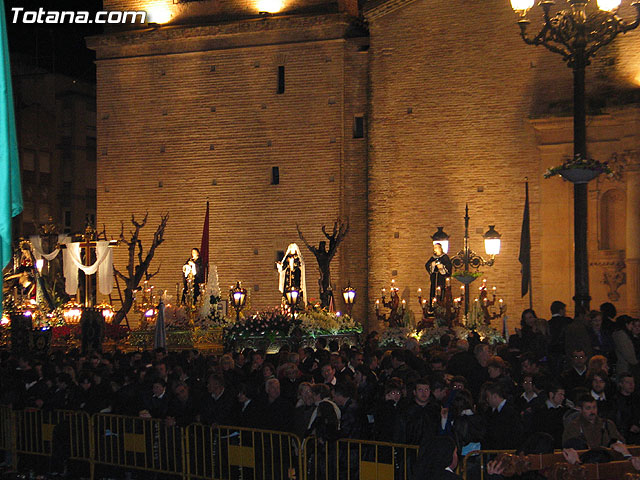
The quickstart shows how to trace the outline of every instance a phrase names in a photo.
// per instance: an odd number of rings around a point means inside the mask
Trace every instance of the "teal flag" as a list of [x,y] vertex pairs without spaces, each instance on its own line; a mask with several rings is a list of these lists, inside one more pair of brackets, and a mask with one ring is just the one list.
[[[11,229],[12,217],[21,213],[23,209],[17,139],[11,82],[10,63],[5,12],[4,0],[0,0],[0,265],[3,269],[12,257],[12,236]],[[2,310],[2,293],[0,289],[0,314]]]

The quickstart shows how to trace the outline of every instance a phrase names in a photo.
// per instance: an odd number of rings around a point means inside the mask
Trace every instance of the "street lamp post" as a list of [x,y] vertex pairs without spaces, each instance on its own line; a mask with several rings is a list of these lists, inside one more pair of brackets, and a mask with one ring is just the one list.
[[[527,36],[527,29],[530,23],[526,17],[528,10],[534,6],[534,0],[511,0],[512,7],[520,16],[518,22],[523,40],[530,45],[541,45],[553,52],[561,55],[573,72],[574,157],[587,160],[586,125],[585,69],[590,62],[590,58],[602,47],[610,43],[620,33],[624,33],[637,27],[640,22],[640,1],[634,1],[631,5],[637,9],[635,22],[627,23],[616,15],[622,0],[597,0],[597,11],[587,13],[588,0],[568,0],[570,8],[551,15],[551,8],[555,3],[550,0],[540,1],[544,14],[544,25],[534,37]],[[575,297],[576,311],[588,311],[590,299],[589,292],[587,244],[587,208],[588,180],[571,180],[574,184],[574,229]]]
[[236,322],[239,322],[240,318],[240,313],[246,303],[247,294],[247,290],[241,286],[241,282],[237,281],[236,286],[230,288],[229,295],[230,301],[236,312]]
[[[501,239],[501,235],[494,229],[495,225],[489,225],[489,230],[483,235],[486,254],[490,256],[487,260],[474,252],[469,246],[469,224],[468,203],[465,207],[465,228],[463,248],[456,255],[451,258],[451,263],[456,270],[462,270],[462,273],[454,277],[464,285],[464,290],[465,316],[469,311],[469,301],[470,295],[469,286],[477,277],[470,274],[470,268],[476,270],[481,266],[485,265],[490,267],[494,264],[496,255],[500,253]],[[440,243],[446,253],[444,246],[445,242],[448,250],[448,242],[449,236],[443,231],[443,227],[438,227],[438,231],[432,236],[433,244]]]

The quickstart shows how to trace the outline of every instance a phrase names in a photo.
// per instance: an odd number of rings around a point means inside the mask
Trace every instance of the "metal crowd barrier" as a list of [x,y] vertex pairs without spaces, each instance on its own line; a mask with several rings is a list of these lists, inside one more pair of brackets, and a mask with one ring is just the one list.
[[192,424],[187,427],[186,436],[189,447],[187,462],[188,478],[199,479],[229,480],[236,479],[271,480],[301,479],[301,443],[298,437],[290,433],[229,426],[212,427],[200,424]]
[[369,480],[408,480],[418,456],[419,447],[415,445],[405,445],[371,441],[350,439],[343,439],[332,442],[324,442],[315,437],[306,437],[303,443],[303,463],[305,480],[357,480],[361,478]]
[[186,479],[186,471],[184,465],[185,451],[184,433],[181,427],[168,427],[163,420],[156,419],[102,414],[95,414],[92,418],[92,439],[95,450],[94,455],[94,460],[96,464],[176,475]]

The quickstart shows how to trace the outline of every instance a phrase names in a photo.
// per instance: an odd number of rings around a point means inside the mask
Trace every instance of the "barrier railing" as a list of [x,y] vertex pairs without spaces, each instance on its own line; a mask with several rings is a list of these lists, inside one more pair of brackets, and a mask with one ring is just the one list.
[[[18,454],[24,463],[29,455],[50,457],[52,466],[64,460],[78,460],[89,465],[92,480],[96,465],[149,471],[187,479],[237,480],[356,480],[360,478],[375,480],[409,480],[418,459],[418,446],[350,439],[324,442],[312,436],[302,440],[290,433],[229,426],[211,426],[192,424],[185,428],[167,426],[163,420],[100,414],[89,417],[85,412],[31,410],[13,411],[8,407],[0,406],[0,450],[8,451],[16,466]],[[484,480],[487,462],[501,453],[513,453],[513,450],[483,450],[469,453],[461,462],[460,473],[465,480]],[[635,471],[628,459],[598,466],[586,465],[580,467],[588,479],[619,478]],[[565,463],[561,451],[551,454],[526,456],[527,470],[547,469]],[[640,447],[629,447],[632,454],[640,454]]]
[[301,466],[301,443],[298,437],[290,433],[229,426],[210,427],[202,424],[192,424],[187,427],[186,436],[189,449],[187,460],[188,478],[201,479],[264,479],[283,480],[293,478],[300,478]]
[[417,459],[419,447],[415,445],[405,445],[371,441],[350,439],[342,439],[332,442],[324,442],[315,437],[306,437],[303,443],[303,463],[305,480],[355,480],[362,478],[373,480],[408,480],[411,476],[412,469]]
[[186,478],[186,472],[184,461],[186,451],[184,440],[183,429],[179,427],[168,427],[163,420],[155,419],[102,414],[95,414],[92,418],[92,439],[94,447],[94,462],[98,464],[177,475]]

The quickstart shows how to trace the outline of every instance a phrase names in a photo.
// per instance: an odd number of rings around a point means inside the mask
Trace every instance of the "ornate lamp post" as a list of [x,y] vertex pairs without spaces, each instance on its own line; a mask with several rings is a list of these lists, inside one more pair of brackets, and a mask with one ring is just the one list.
[[347,287],[343,291],[343,297],[345,302],[348,316],[351,316],[353,305],[355,303],[356,295],[356,289],[350,286],[350,282]]
[[[472,251],[469,246],[469,226],[468,203],[465,208],[465,228],[463,249],[450,259],[454,269],[463,271],[454,277],[464,285],[465,316],[469,311],[469,284],[476,280],[477,276],[471,274],[470,268],[476,270],[482,266],[487,266],[491,267],[494,264],[496,255],[500,253],[501,239],[501,235],[494,229],[495,225],[489,225],[489,230],[483,235],[486,253],[490,257],[486,259]],[[446,239],[448,248],[448,240],[449,236],[443,231],[443,227],[438,227],[438,231],[431,237],[434,243],[442,243],[442,239]]]
[[300,291],[294,287],[292,287],[285,292],[285,299],[291,310],[291,314],[294,319],[295,315],[296,306],[298,302]]
[[229,296],[231,304],[236,312],[236,322],[239,322],[240,317],[240,313],[246,303],[247,291],[246,289],[241,287],[241,283],[242,282],[238,281],[235,287],[232,287],[229,292]]
[[[587,160],[586,129],[585,69],[590,62],[590,58],[602,47],[610,43],[620,33],[624,33],[637,27],[640,22],[640,2],[635,1],[631,4],[637,11],[635,22],[627,23],[616,14],[622,0],[597,0],[597,10],[587,13],[588,0],[568,0],[570,8],[551,15],[551,8],[555,3],[550,0],[540,1],[544,14],[544,24],[538,33],[533,37],[526,35],[530,21],[525,17],[534,4],[534,0],[511,0],[512,7],[520,16],[518,22],[523,40],[530,45],[541,45],[553,52],[561,55],[573,72],[574,157]],[[590,299],[589,292],[587,247],[587,205],[588,181],[595,178],[596,174],[590,177],[576,178],[565,178],[574,183],[574,228],[575,298],[576,310],[583,309],[588,312]]]

